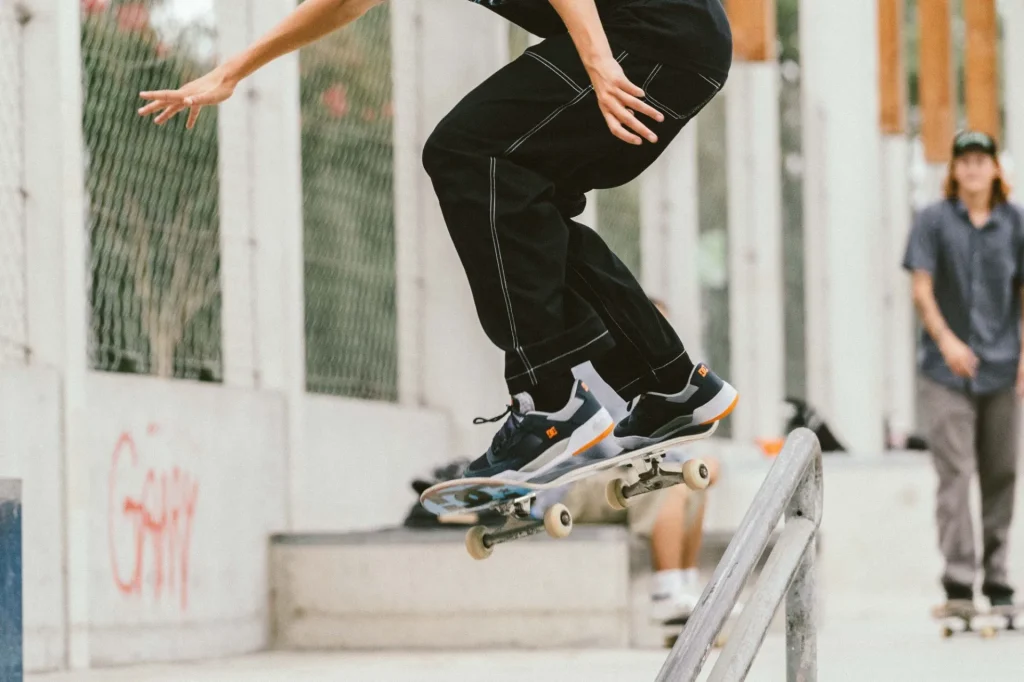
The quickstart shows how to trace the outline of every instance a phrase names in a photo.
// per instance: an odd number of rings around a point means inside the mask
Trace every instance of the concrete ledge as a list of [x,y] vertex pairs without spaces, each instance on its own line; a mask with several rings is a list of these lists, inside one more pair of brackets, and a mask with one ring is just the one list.
[[464,529],[414,530],[399,529],[370,533],[274,536],[271,546],[273,636],[276,647],[296,649],[388,649],[505,647],[572,648],[629,645],[629,539],[624,527],[580,527],[567,539],[556,541],[540,536],[498,546],[490,559],[478,563],[463,551]]

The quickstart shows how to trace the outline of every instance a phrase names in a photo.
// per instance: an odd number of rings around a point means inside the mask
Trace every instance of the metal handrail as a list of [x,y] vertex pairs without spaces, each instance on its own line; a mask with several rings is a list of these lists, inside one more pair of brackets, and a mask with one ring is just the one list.
[[823,480],[820,443],[812,431],[801,428],[792,432],[772,466],[685,627],[671,651],[657,678],[657,682],[691,682],[697,678],[714,642],[729,616],[781,517],[785,514],[785,526],[758,579],[751,599],[737,620],[735,628],[707,682],[739,682],[745,678],[763,641],[770,623],[783,597],[788,594],[786,608],[787,682],[816,682],[816,618],[814,564],[816,548],[815,536],[820,525],[823,503]]

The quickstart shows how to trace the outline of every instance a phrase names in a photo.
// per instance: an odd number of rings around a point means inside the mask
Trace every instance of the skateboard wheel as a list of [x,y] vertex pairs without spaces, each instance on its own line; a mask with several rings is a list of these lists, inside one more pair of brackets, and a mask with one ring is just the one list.
[[488,529],[484,526],[474,526],[467,532],[465,540],[466,548],[471,557],[477,560],[483,560],[491,556],[493,552],[493,546],[488,546],[485,543],[486,534]]
[[557,539],[567,537],[571,532],[573,526],[573,522],[571,514],[566,506],[562,504],[555,504],[546,511],[544,515],[544,527],[549,536]]
[[986,626],[980,629],[980,636],[987,639],[995,637],[996,633],[996,629],[991,626]]
[[627,509],[628,501],[623,493],[624,481],[621,479],[614,479],[609,481],[606,487],[606,501],[611,508],[617,511],[621,511]]
[[944,638],[948,638],[953,637],[954,631],[950,626],[945,626],[942,630],[942,635]]
[[710,473],[706,463],[699,459],[688,460],[684,465],[682,472],[685,483],[691,490],[703,490],[707,488],[710,482]]

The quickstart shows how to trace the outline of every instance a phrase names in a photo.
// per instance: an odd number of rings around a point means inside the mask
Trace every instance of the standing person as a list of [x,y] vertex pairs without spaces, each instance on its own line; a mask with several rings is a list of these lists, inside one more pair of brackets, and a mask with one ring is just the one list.
[[[505,354],[504,373],[512,405],[492,422],[507,417],[486,453],[467,468],[464,475],[525,478],[542,473],[613,433],[623,447],[682,441],[705,435],[734,408],[739,395],[704,364],[696,365],[669,324],[652,305],[635,278],[595,232],[573,220],[582,213],[588,190],[620,186],[634,179],[655,160],[678,133],[722,88],[732,64],[731,30],[720,0],[473,0],[545,39],[471,91],[439,124],[426,142],[422,159],[437,194],[445,221],[466,273],[484,332]],[[138,111],[161,125],[188,108],[187,126],[193,126],[203,106],[226,101],[240,81],[267,63],[352,22],[382,0],[306,0],[276,27],[246,50],[179,89],[139,93],[148,103]],[[574,379],[571,368],[589,359],[618,394],[631,401],[630,412],[618,425],[582,381]]]
[[912,272],[914,302],[924,327],[921,339],[919,392],[920,408],[938,476],[937,513],[939,544],[946,561],[942,581],[948,600],[973,600],[977,566],[974,532],[969,503],[970,487],[976,471],[980,480],[983,531],[982,592],[994,607],[1012,604],[1014,592],[1007,571],[1007,539],[1013,511],[1018,455],[1020,399],[1024,392],[1024,369],[1021,365],[1021,288],[1024,275],[1024,213],[1008,202],[1008,189],[1002,178],[995,140],[986,134],[968,131],[956,136],[943,200],[920,212],[910,236],[903,267]]

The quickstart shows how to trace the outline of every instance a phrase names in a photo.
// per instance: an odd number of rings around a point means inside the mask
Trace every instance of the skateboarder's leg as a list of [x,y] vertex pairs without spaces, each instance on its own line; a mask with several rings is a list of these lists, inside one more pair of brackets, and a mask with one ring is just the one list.
[[1018,461],[1018,441],[1020,402],[1012,389],[979,399],[978,440],[978,472],[980,481],[984,552],[983,563],[985,574],[982,592],[994,602],[1009,603],[1013,596],[1007,572],[1008,546],[1007,542],[1013,514]]
[[976,465],[976,437],[977,411],[974,401],[968,396],[922,377],[919,381],[921,411],[939,481],[936,506],[939,545],[945,560],[945,568],[942,581],[949,599],[972,598],[976,567],[974,535],[969,498]]

